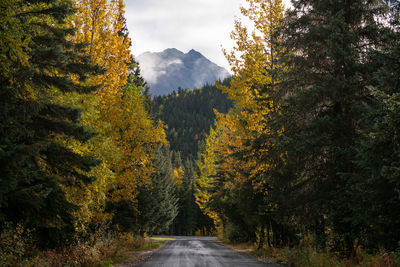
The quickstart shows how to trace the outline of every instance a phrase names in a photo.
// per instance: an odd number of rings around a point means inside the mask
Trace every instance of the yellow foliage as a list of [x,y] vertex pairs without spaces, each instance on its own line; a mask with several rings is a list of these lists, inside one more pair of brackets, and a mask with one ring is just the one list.
[[[106,194],[115,182],[115,175],[108,163],[114,159],[120,157],[120,148],[108,137],[102,134],[98,134],[86,143],[82,143],[74,139],[60,139],[59,142],[71,149],[76,153],[81,155],[94,157],[100,160],[100,164],[92,168],[90,172],[84,174],[91,177],[97,177],[92,183],[86,184],[80,182],[79,185],[62,185],[68,201],[80,207],[77,211],[74,212],[76,230],[80,232],[85,232],[87,225],[93,223],[100,223],[111,218],[111,215],[104,212],[106,202],[107,198]],[[97,131],[96,122],[98,122],[97,103],[98,96],[92,95],[81,95],[74,93],[62,94],[58,92],[54,92],[53,103],[65,105],[82,110],[82,114],[80,124],[93,131]]]
[[181,189],[183,184],[184,169],[183,171],[182,167],[178,167],[173,169],[173,181],[174,179],[176,186],[177,184],[178,189]]
[[99,65],[104,69],[104,73],[91,77],[88,82],[92,85],[97,85],[98,89],[92,96],[82,96],[77,94],[55,97],[55,103],[63,103],[82,110],[81,124],[98,134],[84,145],[76,140],[68,140],[66,145],[79,154],[91,156],[101,160],[101,164],[93,168],[87,175],[97,177],[93,183],[86,185],[82,184],[78,187],[64,187],[67,199],[81,208],[75,214],[77,231],[85,231],[85,226],[91,223],[109,220],[111,215],[104,212],[106,201],[116,201],[125,200],[135,203],[138,185],[150,182],[155,148],[160,143],[167,143],[162,121],[155,125],[144,105],[145,98],[140,94],[141,89],[132,84],[128,84],[130,56],[130,39],[126,34],[122,34],[124,29],[124,4],[122,0],[75,0],[78,11],[74,17],[70,18],[70,24],[77,29],[77,33],[73,40],[77,43],[85,43],[89,44],[85,52],[90,55],[93,63]]
[[[147,112],[144,105],[144,100],[138,91],[130,91],[125,92],[121,100],[121,112],[116,114],[116,120],[112,122],[112,126],[106,132],[107,136],[112,137],[120,148],[122,156],[119,161],[112,165],[112,169],[116,172],[117,176],[114,190],[110,196],[112,200],[117,201],[124,199],[133,201],[136,196],[136,188],[142,184],[150,183],[150,176],[153,171],[152,164],[156,147],[161,143],[167,143],[163,123],[159,122],[157,125],[153,125],[153,121]],[[126,109],[123,107],[130,107]]]
[[108,165],[115,175],[115,180],[108,196],[112,201],[119,201],[123,199],[134,202],[137,193],[136,189],[139,184],[148,183],[152,168],[151,164],[154,156],[154,151],[156,144],[166,142],[163,124],[154,125],[143,104],[144,100],[139,91],[132,85],[127,86],[128,68],[130,61],[130,38],[123,33],[125,20],[124,15],[124,4],[122,0],[76,0],[76,5],[79,10],[71,22],[78,30],[75,41],[88,43],[87,53],[91,55],[93,62],[99,65],[105,69],[105,74],[91,78],[92,83],[100,86],[96,93],[98,97],[98,110],[99,116],[95,126],[99,129],[102,134],[110,138],[118,148],[118,156],[109,160]]
[[111,104],[117,104],[122,94],[120,89],[127,83],[128,71],[127,64],[129,64],[130,58],[130,39],[126,36],[120,34],[124,26],[124,4],[122,0],[76,0],[75,2],[78,9],[77,15],[73,18],[72,23],[78,30],[75,38],[76,42],[83,42],[89,44],[87,51],[92,58],[93,62],[104,68],[107,71],[103,74],[92,78],[92,83],[100,86],[96,93],[99,97],[100,109],[104,117],[112,122],[115,106]]
[[[230,36],[237,42],[234,50],[229,53],[224,49],[224,53],[230,64],[234,73],[230,87],[222,86],[218,86],[232,99],[237,102],[236,121],[237,130],[242,136],[242,144],[239,145],[245,150],[244,143],[249,144],[258,136],[262,134],[266,136],[271,132],[268,119],[268,114],[277,110],[278,107],[270,96],[276,90],[276,86],[280,81],[274,71],[283,66],[279,66],[275,63],[278,56],[277,46],[272,42],[274,33],[280,24],[283,17],[283,6],[281,0],[247,0],[249,7],[247,8],[242,7],[241,12],[253,22],[255,30],[249,35],[248,29],[238,20],[235,23],[235,29]],[[266,163],[258,164],[254,151],[247,155],[246,164],[251,173],[251,177],[258,173],[266,171],[269,167]],[[260,155],[268,151],[255,151]],[[255,184],[255,188],[260,186]],[[251,151],[250,147],[247,151]]]
[[[223,114],[217,113],[216,127],[211,129],[206,141],[206,147],[201,156],[201,160],[197,163],[200,171],[200,175],[198,179],[198,188],[196,192],[196,202],[199,206],[209,217],[213,219],[215,224],[218,225],[221,221],[220,215],[209,206],[212,196],[217,193],[214,187],[216,176],[218,171],[221,170],[222,175],[233,174],[238,180],[242,177],[239,172],[236,171],[239,166],[232,156],[233,151],[232,146],[238,145],[241,141],[241,137],[237,132],[235,127],[234,114]],[[233,188],[233,184],[227,179],[221,177],[219,178],[224,180],[224,187],[229,188]]]
[[[234,74],[230,86],[217,86],[231,99],[235,101],[236,107],[228,114],[221,114],[216,111],[216,118],[215,128],[210,130],[205,149],[198,164],[200,171],[196,201],[200,208],[217,222],[221,220],[221,212],[214,209],[210,204],[215,196],[219,191],[224,190],[225,194],[240,187],[250,179],[256,192],[268,193],[263,182],[253,178],[269,169],[268,162],[259,163],[258,156],[269,152],[262,149],[256,151],[250,144],[260,135],[268,136],[270,132],[268,117],[271,112],[275,112],[278,108],[270,96],[276,89],[276,85],[280,82],[274,70],[283,67],[276,64],[278,52],[272,40],[275,31],[283,17],[283,6],[281,0],[247,0],[249,8],[241,8],[242,14],[250,19],[254,25],[254,30],[251,34],[246,27],[239,20],[235,21],[235,28],[231,35],[236,44],[232,52],[223,51],[229,63]],[[245,151],[240,159],[234,155],[238,154]],[[242,173],[249,173],[250,177],[245,177]],[[214,188],[217,181],[219,188]]]

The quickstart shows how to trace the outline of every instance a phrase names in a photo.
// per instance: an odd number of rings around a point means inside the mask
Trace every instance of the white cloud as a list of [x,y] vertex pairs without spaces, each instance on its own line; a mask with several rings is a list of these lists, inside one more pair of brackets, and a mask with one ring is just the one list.
[[158,71],[152,66],[155,66],[159,64],[159,58],[155,57],[151,57],[145,56],[147,57],[143,57],[140,61],[140,67],[143,77],[146,77],[146,80],[151,83],[156,83],[159,75],[160,75],[160,71]]
[[183,64],[182,60],[178,59],[174,59],[174,60],[169,61],[165,63],[166,66],[175,65],[181,65]]
[[141,72],[144,78],[145,77],[146,77],[146,81],[150,83],[157,83],[158,78],[161,76],[166,74],[165,70],[167,67],[172,68],[179,68],[183,65],[183,61],[179,59],[172,59],[169,61],[165,61],[165,59],[161,60],[161,58],[155,54],[146,54],[137,59],[140,63]]
[[229,70],[229,66],[222,53],[222,47],[230,50],[234,44],[230,38],[230,33],[233,29],[235,17],[240,17],[240,6],[244,4],[246,0],[133,0],[125,0],[126,6],[126,16],[129,29],[133,44],[132,51],[135,56],[147,51],[158,52],[168,48],[176,48],[184,52],[194,49],[200,52],[212,61]]

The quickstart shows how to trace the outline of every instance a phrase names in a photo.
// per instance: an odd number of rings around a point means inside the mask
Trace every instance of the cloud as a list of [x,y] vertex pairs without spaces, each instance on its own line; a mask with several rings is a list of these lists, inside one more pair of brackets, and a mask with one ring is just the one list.
[[140,61],[140,66],[141,72],[144,77],[146,77],[146,80],[151,83],[156,83],[159,73],[152,67],[154,66],[153,64],[154,60],[151,58],[144,58],[144,59]]
[[221,45],[231,47],[229,35],[233,27],[233,23],[235,15],[239,15],[239,8],[242,0],[150,0],[143,1],[134,0],[126,0],[126,14],[128,25],[133,43],[133,47],[132,51],[134,55],[138,55],[146,51],[161,51],[169,47],[174,47],[182,51],[186,52],[191,49],[195,49],[218,64],[227,67],[227,63],[221,51]]
[[141,74],[142,72],[143,77],[146,77],[146,81],[150,83],[157,83],[158,78],[168,73],[164,70],[168,67],[171,71],[171,68],[181,68],[183,65],[183,61],[175,58],[170,60],[163,59],[156,54],[146,53],[137,58],[140,64]]
[[185,52],[194,49],[200,52],[208,58],[219,65],[229,69],[228,64],[222,52],[222,47],[230,50],[234,44],[230,37],[230,33],[233,29],[235,17],[240,17],[240,6],[244,4],[246,0],[144,0],[126,0],[126,16],[129,29],[133,44],[132,52],[136,56],[146,51],[159,52],[169,47],[173,47]]
[[165,66],[176,65],[181,65],[183,64],[182,60],[178,59],[176,59],[169,61],[165,62],[164,66],[165,64]]

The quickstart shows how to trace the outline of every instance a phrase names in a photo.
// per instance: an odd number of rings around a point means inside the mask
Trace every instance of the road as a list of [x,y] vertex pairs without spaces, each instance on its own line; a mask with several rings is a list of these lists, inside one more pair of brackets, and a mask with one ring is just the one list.
[[255,258],[245,253],[241,253],[226,247],[217,242],[216,238],[210,237],[175,237],[176,240],[169,241],[158,251],[138,266],[143,267],[154,267],[158,266],[163,267],[262,267],[275,267],[275,265],[260,262]]

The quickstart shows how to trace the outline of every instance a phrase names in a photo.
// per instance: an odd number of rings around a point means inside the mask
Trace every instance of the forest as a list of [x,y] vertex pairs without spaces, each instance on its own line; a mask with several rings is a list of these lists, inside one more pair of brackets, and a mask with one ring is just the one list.
[[[152,112],[155,118],[163,121],[167,125],[166,134],[171,150],[178,152],[185,158],[196,159],[200,148],[204,142],[206,136],[215,119],[215,114],[214,110],[221,113],[227,113],[233,106],[233,102],[214,85],[206,85],[199,89],[185,89],[180,88],[170,94],[162,96],[154,96],[152,103]],[[230,80],[229,78],[219,82],[224,85],[229,87]]]
[[254,244],[257,251],[281,258],[284,263],[293,266],[400,266],[400,1],[396,0],[292,0],[290,8],[285,10],[282,0],[246,0],[240,11],[253,24],[254,30],[237,18],[231,36],[235,44],[232,51],[223,50],[233,73],[232,78],[192,90],[179,88],[170,95],[153,97],[140,73],[140,67],[132,55],[130,34],[127,29],[124,0],[1,0],[0,8],[0,266],[110,266],[127,250],[147,246],[146,238],[154,234],[215,235],[226,242]]
[[[166,138],[169,143],[174,167],[175,170],[180,170],[183,174],[182,179],[176,179],[177,188],[176,192],[179,198],[178,207],[178,213],[171,226],[170,233],[176,235],[192,235],[196,233],[204,235],[215,233],[215,228],[213,220],[207,215],[202,212],[196,202],[195,196],[198,187],[197,182],[199,175],[199,171],[196,160],[199,156],[200,150],[205,145],[204,141],[207,134],[215,119],[215,111],[226,113],[233,106],[233,102],[214,85],[205,85],[203,88],[193,90],[180,88],[170,94],[162,96],[154,96],[152,103],[152,113],[155,118],[164,122],[168,127],[166,130]],[[229,85],[231,79],[225,79],[222,84]]]

